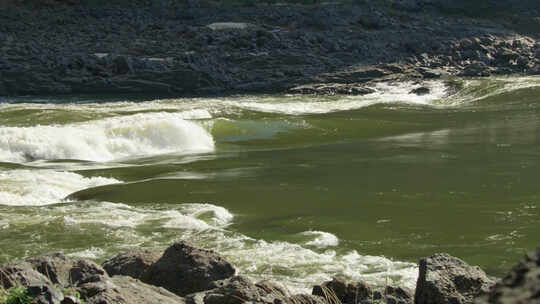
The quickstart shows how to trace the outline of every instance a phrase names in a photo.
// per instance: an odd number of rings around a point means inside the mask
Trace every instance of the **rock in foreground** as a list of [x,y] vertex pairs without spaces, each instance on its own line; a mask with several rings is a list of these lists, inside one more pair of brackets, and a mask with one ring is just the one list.
[[127,275],[140,280],[151,285],[160,286],[178,295],[183,296],[189,294],[211,289],[212,287],[212,282],[226,279],[232,277],[235,273],[234,267],[228,262],[213,251],[206,250],[193,247],[183,242],[179,242],[174,244],[164,251],[163,255],[146,251],[123,254],[105,262],[104,265],[110,275]]
[[478,267],[471,266],[459,259],[446,254],[437,254],[420,260],[419,267],[419,274],[415,296],[415,304],[461,304],[472,303],[475,297],[487,293],[495,283],[494,279],[488,276]]
[[162,288],[148,285],[138,280],[124,276],[109,277],[103,268],[92,262],[84,260],[74,260],[60,253],[56,253],[5,265],[0,270],[0,287],[7,289],[14,287],[25,287],[29,296],[33,298],[33,303],[48,304],[65,304],[69,303],[78,304],[141,304],[145,303],[184,304],[184,299]]
[[540,248],[537,248],[535,251],[526,256],[524,260],[514,267],[502,280],[502,281],[496,284],[489,294],[480,298],[475,301],[476,304],[540,304]]

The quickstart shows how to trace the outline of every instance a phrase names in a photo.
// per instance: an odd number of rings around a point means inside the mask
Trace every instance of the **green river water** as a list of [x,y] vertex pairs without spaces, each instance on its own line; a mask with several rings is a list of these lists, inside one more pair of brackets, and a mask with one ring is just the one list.
[[177,99],[78,96],[5,98],[0,100],[0,262],[55,251],[99,261],[133,248],[164,248],[176,240],[187,240],[200,247],[218,250],[238,268],[239,272],[257,279],[268,278],[285,283],[293,289],[304,290],[333,276],[366,281],[374,285],[391,284],[415,287],[418,258],[444,251],[480,266],[492,275],[501,275],[528,251],[540,244],[540,77],[519,77],[427,82],[431,93],[419,96],[408,92],[420,85],[409,83],[375,85],[376,93],[358,97],[268,96],[241,96],[221,98]]

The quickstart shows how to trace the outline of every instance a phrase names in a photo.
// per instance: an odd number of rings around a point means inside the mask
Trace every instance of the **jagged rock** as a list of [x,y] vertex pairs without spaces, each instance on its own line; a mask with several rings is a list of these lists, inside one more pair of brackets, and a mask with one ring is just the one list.
[[155,263],[162,255],[162,253],[146,250],[137,251],[120,254],[111,259],[108,260],[103,263],[103,267],[110,276],[119,275],[128,276],[139,279],[147,272],[151,265]]
[[295,304],[299,303],[306,304],[328,304],[325,299],[325,298],[318,296],[314,295],[302,294],[297,294],[282,300],[278,300],[273,303],[278,304]]
[[476,76],[489,76],[491,73],[488,66],[485,63],[481,62],[476,62],[467,66],[460,75],[461,76],[467,76],[471,77]]
[[16,263],[4,265],[0,270],[0,286],[6,289],[18,286],[40,286],[49,285],[50,283],[49,279],[45,276],[39,272],[34,269],[32,264],[25,262],[19,262],[21,263]]
[[232,278],[220,281],[213,282],[212,285],[216,287],[210,290],[197,293],[191,294],[186,297],[186,302],[189,304],[239,304],[247,302],[258,303],[273,303],[276,299],[281,300],[288,296],[288,294],[284,289],[273,283],[269,282],[262,282],[255,284],[245,277],[241,276],[234,276]]
[[493,287],[489,294],[476,299],[475,304],[540,304],[540,248],[538,248],[526,256],[523,261],[518,264],[499,282]]
[[150,303],[171,304],[185,304],[184,299],[164,289],[146,284],[136,279],[124,276],[117,276],[110,278],[104,278],[102,281],[86,283],[79,287],[80,292],[85,304],[146,304]]
[[488,276],[477,266],[473,267],[459,259],[443,253],[444,254],[436,254],[430,257],[421,259],[419,263],[419,275],[415,295],[415,304],[461,304],[472,303],[474,298],[480,295],[488,292],[491,287],[495,284],[495,279]]
[[388,304],[411,304],[413,301],[413,291],[400,287],[396,287],[388,286],[382,292],[378,291],[374,292],[373,300],[381,302]]
[[40,285],[36,286],[29,286],[27,289],[27,294],[33,298],[33,304],[61,304],[63,300],[64,296],[60,290],[53,286],[49,285]]
[[174,244],[166,250],[161,258],[153,264],[148,269],[141,278],[142,281],[152,285],[161,286],[172,292],[181,296],[209,289],[212,282],[229,278],[235,274],[235,270],[232,265],[213,251],[199,249],[182,242]]
[[73,260],[60,253],[55,253],[25,260],[31,264],[34,269],[42,274],[49,279],[54,284],[58,284],[64,287],[72,286],[76,286],[87,282],[98,281],[104,276],[106,276],[105,270],[93,262],[84,260]]
[[256,283],[255,286],[260,289],[263,293],[272,294],[276,296],[280,296],[287,297],[289,296],[289,293],[286,288],[285,288],[281,285],[271,281],[265,280]]
[[364,282],[350,283],[344,281],[336,278],[333,279],[333,280],[325,282],[323,284],[314,286],[312,292],[313,295],[322,297],[326,298],[329,290],[334,293],[337,298],[344,304],[356,304],[373,298],[373,292],[371,288],[366,284]]

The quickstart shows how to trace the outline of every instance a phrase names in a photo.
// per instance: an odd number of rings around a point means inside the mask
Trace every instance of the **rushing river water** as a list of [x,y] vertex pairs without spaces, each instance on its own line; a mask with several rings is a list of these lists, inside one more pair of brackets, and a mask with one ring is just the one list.
[[374,284],[396,284],[414,287],[417,274],[417,259],[438,252],[450,253],[499,276],[527,251],[540,245],[540,77],[454,81],[450,86],[440,81],[429,82],[430,94],[419,96],[408,92],[420,85],[410,83],[376,85],[376,93],[358,97],[256,96],[198,99],[146,99],[79,97],[2,99],[0,106],[0,262],[59,250],[71,255],[101,260],[134,247],[163,248],[180,238],[221,253],[244,273],[255,278],[270,278],[301,289],[337,275]]

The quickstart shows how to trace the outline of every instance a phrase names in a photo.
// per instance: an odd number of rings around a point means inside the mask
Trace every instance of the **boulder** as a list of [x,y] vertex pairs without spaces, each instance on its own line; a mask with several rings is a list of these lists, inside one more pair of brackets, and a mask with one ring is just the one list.
[[370,287],[366,284],[362,282],[353,283],[349,283],[339,279],[335,278],[333,280],[325,282],[323,284],[314,286],[312,292],[313,295],[322,297],[327,299],[335,295],[339,299],[341,303],[346,304],[356,304],[373,298],[373,292]]
[[427,87],[422,86],[414,89],[409,92],[409,94],[415,94],[420,96],[428,94],[432,91]]
[[477,266],[471,266],[459,259],[443,253],[444,254],[436,254],[430,257],[421,259],[419,263],[419,274],[415,296],[415,304],[461,304],[472,303],[474,298],[485,293],[489,292],[490,288],[496,283],[494,278],[488,276]]
[[120,254],[111,259],[108,260],[103,263],[103,267],[110,276],[121,275],[128,276],[139,279],[147,272],[151,265],[157,262],[162,255],[162,253],[155,252],[147,250],[137,250],[137,251]]
[[133,72],[133,70],[130,59],[128,57],[124,56],[117,56],[112,60],[113,66],[113,71],[115,75],[122,75],[127,74]]
[[64,287],[76,286],[87,282],[98,281],[103,277],[106,276],[105,270],[101,267],[93,262],[84,260],[74,260],[67,257],[61,253],[55,253],[51,254],[45,255],[39,257],[31,258],[26,260],[34,269],[42,274],[54,284],[57,284]]
[[319,95],[364,95],[369,94],[375,92],[375,90],[362,85],[354,84],[350,84],[329,83],[325,84],[311,84],[294,87],[289,89],[288,92],[292,94]]
[[322,297],[314,295],[304,294],[298,294],[291,296],[282,300],[278,300],[273,303],[276,304],[300,304],[298,303],[305,304],[326,304],[331,303],[333,302],[328,302]]
[[467,76],[471,77],[478,76],[487,76],[491,75],[491,72],[489,68],[485,63],[481,62],[475,62],[471,64],[465,67],[465,68],[460,75],[461,76]]
[[106,277],[99,281],[86,283],[79,287],[79,291],[83,299],[85,304],[145,304],[149,303],[172,304],[185,304],[184,299],[164,289],[146,284],[136,279],[124,276],[116,276],[114,277]]
[[388,286],[381,292],[375,290],[373,299],[377,302],[377,301],[382,302],[388,304],[413,304],[413,292],[405,288]]
[[514,267],[501,281],[496,284],[488,294],[475,300],[475,304],[540,304],[540,248],[538,248],[526,256],[524,260]]
[[235,274],[235,270],[232,265],[213,251],[195,248],[183,242],[179,242],[166,249],[162,257],[153,264],[148,269],[141,278],[142,281],[152,285],[161,286],[174,293],[181,296],[205,290],[212,288],[212,282],[230,278]]
[[7,289],[14,287],[21,286],[27,287],[30,286],[43,286],[48,285],[51,283],[48,278],[39,272],[35,270],[31,264],[26,262],[21,262],[17,263],[9,264],[3,266],[0,270],[0,287]]
[[283,300],[284,298],[289,296],[286,290],[274,283],[265,281],[255,284],[247,278],[243,276],[234,276],[232,278],[220,281],[213,282],[212,284],[215,288],[207,291],[191,294],[186,297],[186,302],[189,304],[239,304],[247,302],[258,303],[274,303],[275,300]]

